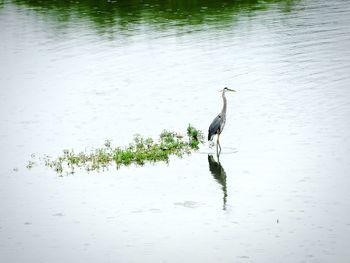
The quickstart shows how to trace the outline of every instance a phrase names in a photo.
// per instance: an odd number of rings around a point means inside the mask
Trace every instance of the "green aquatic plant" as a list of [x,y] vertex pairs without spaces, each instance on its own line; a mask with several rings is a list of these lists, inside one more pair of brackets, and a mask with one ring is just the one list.
[[135,135],[132,143],[125,147],[113,147],[111,140],[106,140],[103,147],[77,153],[73,150],[64,150],[62,155],[56,158],[52,158],[48,156],[45,157],[45,166],[50,167],[60,174],[67,173],[65,174],[74,173],[77,168],[83,168],[88,171],[99,171],[104,169],[113,164],[118,168],[132,164],[143,166],[146,162],[153,163],[161,161],[168,163],[171,155],[182,157],[186,154],[189,154],[193,151],[198,150],[200,144],[204,142],[204,138],[202,132],[198,130],[189,124],[187,130],[187,136],[165,130],[160,134],[158,140],[156,141],[149,137],[145,138],[138,134]]
[[[26,166],[27,170],[28,169],[34,168],[33,167],[36,163],[35,162],[30,160],[29,162],[28,160],[28,164]],[[18,167],[17,170],[18,172]]]
[[200,143],[203,143],[204,139],[203,133],[195,128],[189,124],[187,130],[187,134],[189,139],[189,143],[192,149],[198,149]]

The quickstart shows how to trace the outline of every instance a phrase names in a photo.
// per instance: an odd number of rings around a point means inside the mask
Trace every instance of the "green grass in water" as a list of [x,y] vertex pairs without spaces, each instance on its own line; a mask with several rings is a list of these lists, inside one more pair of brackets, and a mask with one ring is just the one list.
[[112,147],[111,141],[107,140],[102,148],[95,149],[88,152],[82,152],[76,153],[72,150],[64,150],[63,154],[55,159],[46,156],[45,163],[46,166],[54,169],[57,173],[61,174],[65,173],[67,174],[75,172],[76,168],[83,168],[89,171],[98,171],[107,167],[114,163],[119,169],[122,165],[126,166],[133,164],[143,166],[146,162],[153,163],[160,161],[169,162],[169,156],[174,155],[181,157],[198,149],[200,144],[204,142],[204,138],[202,132],[198,130],[189,124],[187,130],[187,136],[182,136],[174,132],[163,131],[156,142],[151,138],[145,138],[140,135],[135,135],[133,142],[124,148],[118,147]]

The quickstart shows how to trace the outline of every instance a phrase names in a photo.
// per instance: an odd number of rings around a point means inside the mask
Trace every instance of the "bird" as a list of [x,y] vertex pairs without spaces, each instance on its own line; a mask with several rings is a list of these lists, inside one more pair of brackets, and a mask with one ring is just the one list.
[[[224,128],[226,121],[227,101],[225,94],[228,91],[232,92],[236,92],[235,90],[225,87],[224,89],[219,92],[222,92],[223,103],[223,107],[220,113],[216,116],[212,122],[209,127],[208,134],[208,141],[212,141],[215,135],[217,135],[217,143],[216,148],[217,154],[220,154],[221,150],[221,146],[219,140],[220,135],[222,132]],[[219,153],[218,151],[218,146],[220,149]]]

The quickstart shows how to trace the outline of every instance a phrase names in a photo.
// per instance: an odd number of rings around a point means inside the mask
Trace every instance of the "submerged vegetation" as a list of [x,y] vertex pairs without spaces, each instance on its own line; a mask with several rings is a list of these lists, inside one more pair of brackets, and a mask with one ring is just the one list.
[[134,164],[142,166],[147,162],[154,163],[160,161],[168,162],[171,155],[181,157],[186,154],[189,154],[193,151],[197,150],[204,139],[202,132],[190,125],[188,125],[187,132],[187,136],[183,136],[177,133],[164,130],[160,135],[157,141],[155,141],[151,138],[145,138],[140,135],[135,135],[132,143],[125,147],[113,147],[110,140],[105,141],[104,146],[90,151],[84,151],[77,153],[72,150],[64,150],[62,155],[56,158],[46,157],[45,160],[45,166],[50,167],[60,174],[67,173],[65,174],[74,173],[77,168],[82,168],[88,171],[98,171],[114,164],[119,168],[123,165],[127,166],[131,164]]

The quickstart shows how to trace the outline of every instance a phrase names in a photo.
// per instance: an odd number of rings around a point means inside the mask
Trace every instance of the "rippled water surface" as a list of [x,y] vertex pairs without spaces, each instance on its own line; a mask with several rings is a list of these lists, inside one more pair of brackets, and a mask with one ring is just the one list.
[[[0,262],[348,262],[350,235],[350,160],[350,1],[240,1],[226,2],[206,0],[196,1],[45,1],[0,1]],[[236,94],[228,94],[228,111],[226,126],[221,138],[223,150],[219,160],[209,154],[214,150],[205,145],[196,153],[183,159],[172,158],[168,165],[163,163],[141,167],[132,166],[89,174],[84,171],[61,177],[38,164],[29,170],[25,167],[32,154],[39,156],[60,154],[63,149],[83,150],[87,147],[100,147],[106,138],[119,145],[127,145],[135,133],[156,137],[163,129],[184,131],[189,122],[206,132],[211,121],[221,109],[222,100],[218,91],[226,86],[236,89]]]

